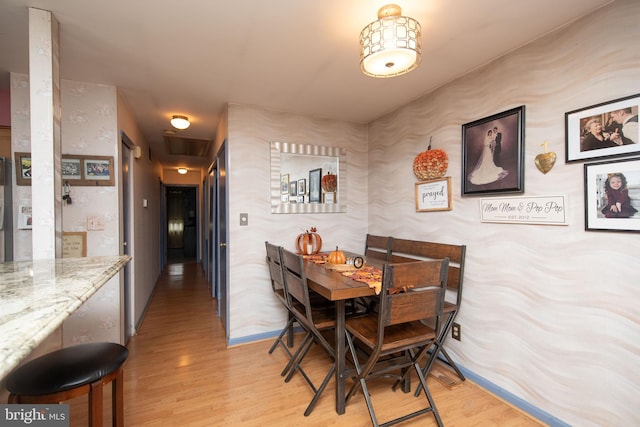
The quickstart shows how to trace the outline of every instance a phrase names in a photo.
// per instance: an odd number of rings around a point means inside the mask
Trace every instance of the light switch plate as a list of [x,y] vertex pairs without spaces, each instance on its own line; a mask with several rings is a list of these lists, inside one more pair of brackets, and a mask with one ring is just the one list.
[[240,213],[240,226],[248,226],[248,213]]

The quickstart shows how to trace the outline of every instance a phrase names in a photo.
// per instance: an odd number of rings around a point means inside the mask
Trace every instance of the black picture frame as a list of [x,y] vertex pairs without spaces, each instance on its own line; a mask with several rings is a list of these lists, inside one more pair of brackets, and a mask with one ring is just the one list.
[[[482,195],[492,193],[524,193],[524,139],[525,105],[518,107],[462,125],[462,167],[461,192],[462,196]],[[496,139],[493,134],[495,128],[500,136]]]
[[[640,94],[624,97],[578,109],[565,113],[565,159],[567,163],[599,159],[638,155],[640,151],[640,132],[638,128],[638,113],[640,105]],[[602,128],[598,131],[598,122]]]
[[305,179],[299,179],[298,182],[297,194],[300,196],[302,196],[306,195],[307,191],[306,184],[307,180]]
[[[624,187],[640,187],[640,158],[621,159],[596,163],[589,163],[584,165],[585,223],[585,230],[592,231],[635,232],[640,232],[640,202],[629,197],[629,192],[623,192]],[[607,181],[615,176],[623,184],[623,188],[616,190],[606,190]],[[622,204],[620,211],[611,208],[613,200]],[[608,198],[611,193],[611,202]]]
[[321,183],[322,169],[318,168],[309,171],[309,203],[321,203],[322,199],[322,192]]

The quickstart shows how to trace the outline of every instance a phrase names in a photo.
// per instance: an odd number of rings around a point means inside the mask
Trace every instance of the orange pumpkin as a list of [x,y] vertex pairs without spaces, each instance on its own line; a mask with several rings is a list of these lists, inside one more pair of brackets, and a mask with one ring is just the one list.
[[332,264],[345,264],[346,262],[346,257],[344,253],[336,246],[336,250],[330,252],[327,261]]
[[418,154],[415,158],[413,164],[413,170],[416,177],[421,181],[439,178],[445,175],[448,167],[448,157],[445,151],[441,149],[431,149],[431,139],[427,151]]
[[315,227],[312,228],[297,236],[296,243],[296,248],[299,253],[305,255],[317,254],[321,250],[322,244],[322,240]]

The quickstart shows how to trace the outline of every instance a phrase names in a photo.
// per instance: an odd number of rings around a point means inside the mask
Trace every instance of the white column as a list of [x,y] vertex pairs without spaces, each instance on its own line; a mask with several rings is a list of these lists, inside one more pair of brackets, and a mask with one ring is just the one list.
[[61,256],[62,223],[61,218],[61,170],[60,103],[58,23],[50,11],[29,8],[29,55],[31,146],[32,174],[32,243],[33,259],[53,259]]

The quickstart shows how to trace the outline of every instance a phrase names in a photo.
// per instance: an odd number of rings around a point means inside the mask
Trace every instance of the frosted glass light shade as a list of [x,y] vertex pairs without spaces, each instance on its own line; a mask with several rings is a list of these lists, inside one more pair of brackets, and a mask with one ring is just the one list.
[[183,175],[187,173],[188,171],[188,169],[186,168],[180,167],[182,168],[178,168],[177,171],[178,173]]
[[177,129],[183,130],[188,128],[190,125],[189,119],[186,116],[174,115],[170,121],[171,125]]
[[396,5],[382,6],[378,12],[378,20],[371,23],[362,30],[360,36],[361,53],[360,58],[361,69],[364,74],[374,77],[392,77],[404,74],[418,67],[421,61],[421,27],[417,20],[401,15],[401,8]]

